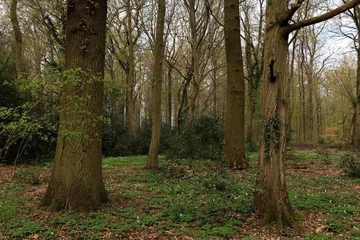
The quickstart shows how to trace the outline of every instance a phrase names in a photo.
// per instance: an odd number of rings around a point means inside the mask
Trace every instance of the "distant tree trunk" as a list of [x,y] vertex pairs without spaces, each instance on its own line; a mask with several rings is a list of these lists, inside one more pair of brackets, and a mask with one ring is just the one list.
[[244,169],[247,167],[245,159],[245,129],[244,125],[245,93],[245,88],[242,53],[240,38],[239,4],[239,0],[224,0],[224,23],[225,45],[227,69],[227,96],[226,100],[227,104],[226,108],[225,127],[225,154],[230,168],[238,169],[236,168]]
[[263,63],[263,20],[264,16],[263,11],[263,6],[264,0],[259,1],[260,14],[258,30],[257,37],[255,40],[253,37],[253,27],[250,22],[250,16],[252,13],[252,8],[249,4],[244,6],[244,26],[245,48],[245,66],[247,74],[248,82],[248,103],[249,119],[247,120],[246,135],[246,143],[252,145],[254,144],[255,140],[255,122],[258,111],[259,93],[261,82]]
[[151,140],[146,168],[150,169],[154,169],[158,168],[158,156],[160,145],[161,121],[161,96],[163,73],[163,62],[164,42],[163,38],[165,14],[165,0],[158,0],[158,11],[156,29],[156,34],[154,54],[154,70],[152,86],[152,131]]
[[21,77],[25,72],[24,62],[23,55],[23,41],[17,14],[17,6],[18,0],[13,0],[11,1],[10,12],[10,17],[14,33],[15,45],[15,53],[16,69],[16,73],[17,77]]
[[296,39],[296,33],[292,40],[292,49],[291,58],[289,66],[289,71],[290,71],[287,84],[288,84],[286,96],[288,100],[289,98],[289,102],[292,106],[288,106],[288,113],[289,111],[287,118],[287,129],[289,129],[286,134],[287,134],[286,139],[289,141],[293,140],[292,139],[292,128],[293,126],[291,122],[292,117],[294,110],[294,100],[295,82],[291,80],[294,79],[295,59],[295,50],[297,42]]
[[216,118],[218,114],[217,111],[217,104],[218,106],[217,100],[218,102],[217,92],[218,72],[217,68],[214,66],[217,66],[218,65],[217,56],[212,56],[211,58],[212,64],[214,67],[211,73],[211,76],[213,88],[212,93],[213,99],[212,112],[214,117]]
[[166,122],[171,128],[172,124],[172,88],[172,71],[173,67],[169,64],[169,67],[167,77],[167,102],[166,100],[167,106],[166,118]]
[[[360,48],[359,43],[360,45],[360,38],[358,34],[357,42],[358,40],[357,55],[357,69],[356,90],[356,97],[355,110],[355,114],[353,122],[354,122],[353,126],[354,129],[352,135],[352,142],[355,147],[359,147],[360,145]],[[360,7],[356,6],[355,8],[357,19],[354,19],[359,35],[360,33]]]
[[54,165],[50,182],[40,205],[48,207],[53,211],[68,210],[80,212],[89,212],[97,209],[108,200],[107,194],[104,186],[102,172],[102,124],[103,102],[103,81],[104,71],[107,1],[103,0],[88,1],[84,0],[73,0],[68,2],[67,11],[65,65],[64,85],[62,92],[60,124]]
[[125,97],[126,103],[126,107],[125,111],[126,117],[126,126],[128,130],[130,137],[131,138],[135,137],[136,128],[135,109],[134,93],[135,77],[135,68],[134,45],[134,41],[132,33],[133,28],[132,23],[131,7],[130,0],[127,0],[126,3],[127,25],[126,28],[127,32],[127,36],[128,52],[128,65],[126,83],[126,93]]

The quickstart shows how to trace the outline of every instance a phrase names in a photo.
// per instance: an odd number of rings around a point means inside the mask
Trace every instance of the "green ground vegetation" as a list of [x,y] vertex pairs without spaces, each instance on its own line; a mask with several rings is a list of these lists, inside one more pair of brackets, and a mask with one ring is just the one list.
[[51,165],[19,166],[14,172],[12,166],[0,166],[0,171],[8,174],[0,174],[0,239],[122,239],[131,237],[135,239],[151,239],[157,237],[168,239],[185,236],[191,239],[263,239],[270,235],[286,239],[298,238],[303,239],[360,239],[360,179],[347,176],[341,165],[344,160],[344,153],[330,151],[297,151],[291,150],[288,155],[287,177],[289,195],[301,225],[305,229],[301,233],[290,230],[286,233],[277,231],[275,226],[260,227],[253,213],[253,191],[256,173],[256,154],[249,154],[249,160],[252,167],[245,171],[228,170],[224,162],[205,160],[171,160],[160,158],[160,170],[145,170],[146,156],[106,158],[103,161],[105,183],[111,201],[99,211],[91,214],[80,214],[72,212],[50,213],[37,207],[49,180]]

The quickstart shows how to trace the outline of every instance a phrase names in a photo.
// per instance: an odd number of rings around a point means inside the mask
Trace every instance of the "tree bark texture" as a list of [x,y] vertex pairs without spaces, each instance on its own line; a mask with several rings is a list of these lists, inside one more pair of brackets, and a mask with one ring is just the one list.
[[291,32],[301,28],[327,20],[359,4],[360,0],[355,0],[348,2],[337,8],[315,17],[303,20],[290,24],[292,16],[304,1],[300,0],[290,5],[290,9],[288,9],[289,1],[277,0],[272,0],[267,2],[266,13],[264,52],[263,88],[261,116],[263,121],[262,126],[263,135],[260,139],[259,154],[259,168],[254,197],[254,206],[256,214],[260,216],[264,225],[276,221],[279,228],[287,227],[296,227],[296,223],[293,210],[290,204],[288,195],[286,190],[285,175],[286,133],[286,85],[288,63],[287,59],[288,55],[288,37]]
[[[360,147],[360,46],[358,45],[357,51],[357,70],[356,89],[356,93],[354,123],[354,129],[353,133],[352,142],[355,147]],[[359,33],[360,33],[360,15],[359,17],[360,12],[360,8],[358,5],[355,9],[357,19],[353,19],[355,23]],[[360,38],[358,35],[357,41],[358,39],[358,43],[359,45],[360,41]]]
[[283,33],[280,20],[287,10],[286,5],[281,1],[273,1],[267,5],[266,14],[266,23],[263,79],[262,106],[261,112],[262,122],[262,135],[260,139],[259,154],[259,171],[255,189],[254,204],[255,211],[262,219],[262,224],[268,224],[276,221],[279,228],[286,226],[295,227],[294,213],[290,203],[286,189],[285,176],[286,131],[285,129],[286,111],[286,76],[288,48],[288,35]]
[[65,56],[65,74],[63,78],[64,84],[62,91],[60,123],[53,170],[49,185],[40,205],[48,207],[51,211],[70,210],[80,212],[89,212],[97,209],[108,200],[103,181],[102,168],[102,147],[101,143],[102,135],[103,90],[103,81],[104,71],[107,1],[103,0],[88,1],[84,0],[69,0],[67,8],[66,41]]
[[247,168],[244,150],[245,148],[245,134],[244,123],[245,119],[244,115],[245,103],[245,88],[242,53],[240,38],[239,4],[239,0],[224,0],[224,23],[225,45],[227,69],[227,94],[226,101],[227,105],[226,109],[225,126],[225,154],[230,168],[242,169]]
[[164,33],[165,9],[165,0],[158,0],[158,11],[156,29],[156,34],[154,54],[154,73],[152,89],[152,131],[151,140],[146,168],[150,169],[154,169],[158,168],[158,156],[160,145],[161,121],[161,99],[163,72],[163,64],[164,42],[163,37]]

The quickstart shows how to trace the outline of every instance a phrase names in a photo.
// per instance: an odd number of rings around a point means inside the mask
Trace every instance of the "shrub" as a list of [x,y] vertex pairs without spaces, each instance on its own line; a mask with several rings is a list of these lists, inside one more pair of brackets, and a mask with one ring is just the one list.
[[358,154],[355,156],[350,154],[346,154],[342,156],[341,157],[340,167],[345,171],[348,176],[353,177],[360,178],[360,165],[359,154]]
[[[141,126],[136,132],[135,138],[131,139],[127,129],[126,128],[124,122],[119,120],[120,121],[114,121],[117,123],[111,124],[105,122],[104,126],[103,139],[103,143],[102,147],[103,151],[103,155],[107,157],[127,156],[134,155],[147,155],[148,153],[151,140],[151,134],[152,128],[150,120],[144,120]],[[161,125],[160,148],[160,153],[166,152],[169,147],[171,140],[170,140],[173,136],[173,131],[169,125],[163,124]]]
[[114,120],[113,123],[109,123],[105,122],[104,125],[103,135],[102,146],[103,155],[108,157],[111,156],[127,156],[132,154],[131,149],[130,150],[131,143],[129,140],[130,138],[127,130],[124,125],[124,122],[119,120],[119,121]]
[[175,158],[204,159],[208,159],[217,160],[222,158],[223,152],[223,143],[222,145],[224,134],[222,128],[219,123],[218,119],[213,116],[205,113],[200,115],[191,122],[189,124],[184,131],[178,135],[174,136],[171,140],[170,147],[167,153],[169,158]]
[[36,160],[40,157],[44,157],[46,158],[53,154],[55,148],[58,120],[52,120],[48,113],[41,116],[29,111],[32,107],[27,103],[15,108],[0,107],[0,145],[3,147],[2,152],[2,158],[1,162],[6,163],[12,163],[16,158],[22,163],[31,163],[34,159]]

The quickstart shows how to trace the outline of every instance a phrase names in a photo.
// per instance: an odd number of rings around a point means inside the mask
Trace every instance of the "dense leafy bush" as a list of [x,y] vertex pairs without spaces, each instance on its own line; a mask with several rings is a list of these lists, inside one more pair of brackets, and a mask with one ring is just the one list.
[[0,107],[0,144],[2,152],[1,156],[2,158],[1,162],[6,163],[10,163],[16,159],[20,162],[25,163],[35,160],[40,157],[48,157],[53,155],[55,147],[57,128],[58,123],[57,119],[53,119],[47,114],[39,116],[28,110],[33,107],[26,103],[14,108]]
[[341,159],[340,167],[344,169],[348,176],[353,177],[360,178],[360,165],[359,154],[356,156],[350,154],[346,154],[342,156]]
[[116,122],[112,124],[105,122],[104,125],[103,136],[102,147],[103,155],[106,156],[126,156],[131,155],[129,136],[128,132],[125,127],[123,122],[119,121],[113,121]]
[[254,142],[256,141],[252,142],[247,142],[245,146],[245,148],[246,152],[253,153],[258,152],[259,148],[258,142]]
[[201,114],[190,123],[183,132],[178,135],[174,136],[171,140],[169,148],[167,154],[169,158],[178,158],[201,159],[211,159],[215,160],[221,158],[223,151],[223,137],[224,137],[222,128],[219,123],[218,119],[208,114]]
[[[141,126],[136,132],[135,138],[131,139],[127,130],[124,123],[120,121],[113,125],[105,123],[104,127],[103,140],[103,156],[119,156],[142,155],[147,155],[149,148],[151,140],[151,124],[149,120],[144,120]],[[160,153],[164,152],[169,148],[170,140],[173,136],[173,132],[170,126],[162,124],[161,128],[160,149]]]
[[20,78],[15,80],[14,76],[4,77],[0,72],[0,159],[0,163],[12,163],[15,159],[19,162],[28,163],[34,160],[39,161],[53,155],[55,149],[55,145],[58,125],[59,109],[59,81],[60,79],[59,72],[54,72],[51,68],[47,71],[41,74],[22,79]]

